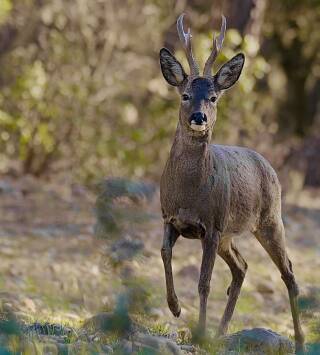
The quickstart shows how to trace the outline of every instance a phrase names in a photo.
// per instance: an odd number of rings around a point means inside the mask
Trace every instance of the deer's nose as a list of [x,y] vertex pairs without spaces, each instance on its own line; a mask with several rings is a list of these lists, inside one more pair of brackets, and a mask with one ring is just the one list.
[[207,117],[205,113],[201,112],[194,112],[190,117],[190,122],[197,125],[201,125],[207,122]]

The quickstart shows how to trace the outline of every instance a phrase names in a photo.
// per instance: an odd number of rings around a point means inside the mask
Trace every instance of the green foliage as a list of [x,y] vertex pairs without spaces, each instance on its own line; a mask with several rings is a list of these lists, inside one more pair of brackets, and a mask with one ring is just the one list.
[[[103,2],[47,2],[36,11],[35,1],[29,1],[28,5],[15,3],[15,11],[19,13],[25,12],[23,20],[34,24],[34,31],[22,46],[14,47],[1,58],[2,66],[9,69],[1,73],[2,89],[0,94],[1,122],[0,147],[6,157],[18,159],[22,162],[24,171],[38,175],[42,174],[57,161],[61,161],[79,177],[89,179],[107,173],[127,173],[141,177],[147,164],[151,164],[157,156],[161,143],[156,147],[155,143],[167,133],[157,131],[163,124],[153,124],[164,115],[159,99],[155,98],[158,83],[152,80],[155,73],[159,73],[153,54],[160,48],[163,22],[160,18],[162,10],[152,3],[125,1],[126,9],[131,16],[123,16],[123,5],[117,1]],[[154,149],[145,150],[146,144]],[[33,10],[32,17],[27,17]]]
[[[71,169],[76,177],[87,180],[99,178],[106,174],[116,174],[140,177],[148,172],[148,176],[158,176],[168,151],[177,120],[178,104],[177,96],[162,78],[159,68],[157,54],[162,45],[162,38],[169,25],[175,21],[174,13],[168,17],[171,2],[145,1],[71,2],[50,1],[33,11],[36,5],[34,0],[27,3],[14,3],[14,10],[21,15],[25,22],[32,22],[34,30],[29,37],[21,39],[21,45],[14,46],[0,58],[2,66],[6,68],[0,75],[2,89],[0,93],[0,145],[3,158],[1,169],[6,169],[12,159],[20,161],[24,172],[40,175],[56,169]],[[259,46],[252,37],[241,38],[236,31],[229,31],[221,61],[228,59],[241,48],[247,53],[247,68],[238,88],[238,95],[230,95],[221,102],[217,129],[220,137],[225,137],[231,126],[243,126],[251,131],[253,124],[258,97],[244,104],[244,98],[252,94],[256,80],[264,75],[267,67],[261,57],[253,59],[252,48]],[[209,54],[211,39],[208,35],[200,33],[197,37],[197,53],[202,59]],[[14,22],[15,18],[8,11],[6,19]],[[123,8],[124,4],[126,11],[130,16],[124,15]],[[236,132],[232,132],[230,139],[234,139]]]
[[315,26],[320,20],[320,2],[316,0],[292,1],[275,1],[269,2],[265,20],[264,31],[268,45],[264,54],[272,63],[274,75],[269,76],[269,84],[275,107],[275,112],[281,132],[287,135],[293,134],[304,136],[311,132],[317,118],[317,107],[320,97],[319,93],[320,75],[320,59],[319,55],[320,37],[319,32],[315,30]]
[[[35,0],[14,2],[2,0],[0,6],[0,32],[12,36],[6,49],[0,56],[1,71],[0,76],[0,171],[5,171],[12,167],[37,175],[44,175],[56,171],[71,171],[76,178],[88,181],[114,175],[137,177],[148,176],[158,178],[167,155],[177,122],[179,100],[174,90],[168,87],[161,75],[158,60],[158,52],[176,18],[178,8],[172,11],[175,2],[153,0],[89,2],[51,0],[40,4]],[[239,82],[219,103],[218,118],[214,133],[215,140],[233,144],[256,145],[264,135],[277,133],[278,126],[292,133],[305,134],[312,125],[316,116],[320,73],[318,49],[320,39],[318,31],[313,30],[315,24],[319,22],[320,10],[319,2],[315,0],[299,1],[271,1],[267,8],[264,22],[256,24],[263,28],[264,39],[249,32],[242,37],[235,29],[228,29],[223,51],[218,59],[218,66],[241,50],[246,54],[246,64]],[[212,30],[202,24],[209,18],[208,3],[194,7],[189,15],[193,22],[195,53],[202,65],[209,53],[212,42]],[[178,56],[186,63],[184,56],[178,50]]]

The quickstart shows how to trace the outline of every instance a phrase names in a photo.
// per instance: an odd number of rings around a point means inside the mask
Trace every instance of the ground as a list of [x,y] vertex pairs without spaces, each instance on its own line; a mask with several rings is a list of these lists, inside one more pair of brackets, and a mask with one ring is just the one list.
[[[52,183],[26,177],[18,179],[0,178],[0,295],[2,307],[12,310],[27,322],[46,322],[80,326],[84,320],[99,312],[113,310],[122,282],[113,266],[106,264],[104,255],[108,240],[96,238],[94,234],[95,217],[94,213],[95,193],[80,185],[71,184],[64,180]],[[160,251],[162,239],[162,224],[157,192],[151,203],[145,203],[143,208],[154,215],[152,219],[125,232],[132,239],[140,239],[144,244],[143,254],[129,263],[136,275],[143,277],[151,287],[151,307],[147,324],[162,333],[184,332],[198,317],[198,296],[197,285],[201,255],[201,247],[199,241],[180,238],[174,249],[173,264],[176,290],[183,310],[179,319],[173,317],[166,304],[164,275]],[[249,267],[229,331],[234,332],[244,328],[262,327],[271,329],[283,335],[292,337],[293,329],[287,293],[278,271],[257,241],[250,234],[238,238],[236,242]],[[320,309],[318,301],[320,286],[319,238],[320,234],[320,190],[307,190],[285,197],[283,214],[286,230],[288,251],[293,263],[295,275],[301,290],[302,300],[312,303],[311,311],[304,311],[302,321],[308,342],[317,337],[311,327],[319,320]],[[217,326],[227,300],[226,291],[231,279],[229,269],[219,257],[215,264],[208,304],[208,331],[213,333]]]

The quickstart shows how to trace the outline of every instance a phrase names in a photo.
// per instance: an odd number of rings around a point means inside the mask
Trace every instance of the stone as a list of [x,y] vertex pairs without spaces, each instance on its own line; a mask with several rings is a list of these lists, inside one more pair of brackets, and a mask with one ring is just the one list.
[[196,352],[196,348],[192,345],[181,345],[180,348],[183,351],[189,353],[194,353]]
[[108,354],[113,352],[113,348],[111,346],[107,345],[101,345],[101,349],[106,353]]
[[149,335],[150,334],[137,333],[134,340],[141,344],[142,347],[150,348],[161,354],[169,354],[178,355],[182,354],[182,353],[178,345],[173,341],[168,338],[165,337]]
[[[123,354],[131,354],[133,351],[132,342],[127,340],[123,340],[120,344],[120,345],[118,350],[122,351]],[[116,352],[117,354],[117,351]]]
[[273,331],[262,328],[255,328],[251,329],[246,329],[230,335],[222,337],[223,349],[219,354],[224,355],[231,354],[235,351],[239,351],[242,353],[254,355],[287,354],[294,354],[294,344],[286,337],[280,335]]

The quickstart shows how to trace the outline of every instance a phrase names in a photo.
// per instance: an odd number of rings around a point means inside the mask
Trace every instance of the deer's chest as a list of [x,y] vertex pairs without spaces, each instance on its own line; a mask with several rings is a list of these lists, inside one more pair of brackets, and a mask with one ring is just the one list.
[[184,236],[188,238],[199,238],[205,231],[205,226],[212,218],[212,207],[211,199],[213,187],[213,179],[209,176],[197,176],[186,170],[184,174],[177,174],[165,172],[164,177],[161,182],[161,204],[164,220],[173,224],[178,231]]

